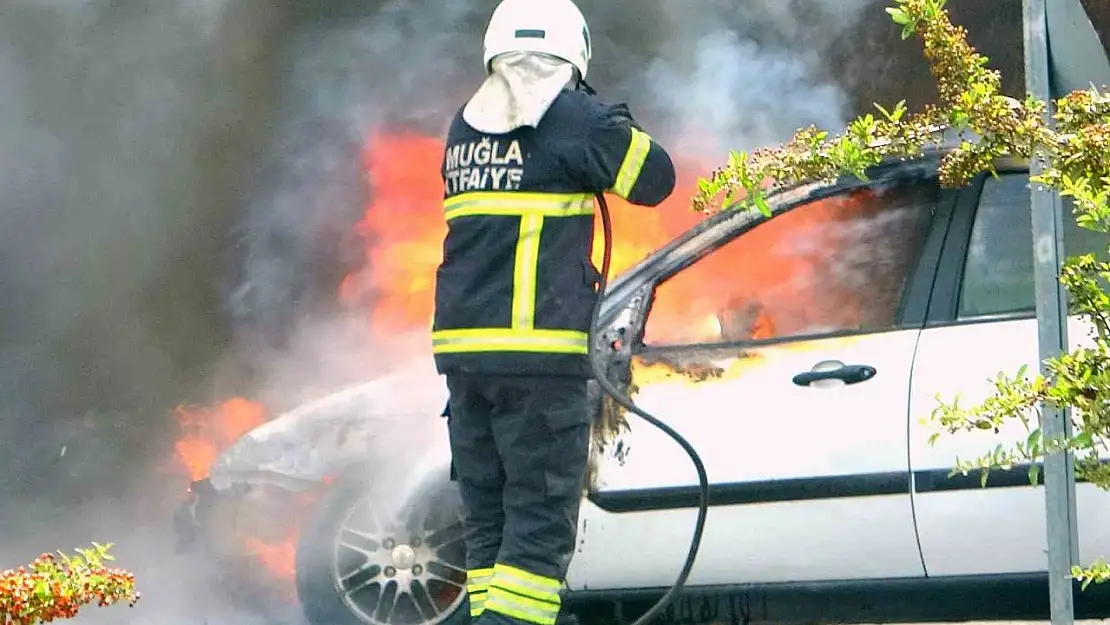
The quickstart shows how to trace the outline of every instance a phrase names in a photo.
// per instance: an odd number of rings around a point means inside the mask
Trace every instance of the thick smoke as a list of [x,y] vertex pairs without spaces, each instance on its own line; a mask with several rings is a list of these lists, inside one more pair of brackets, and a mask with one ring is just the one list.
[[[464,25],[482,12],[473,3],[457,1],[431,11],[422,1],[392,2],[369,14],[319,22],[306,26],[290,39],[285,53],[290,60],[285,86],[283,113],[269,152],[261,182],[247,207],[240,231],[243,264],[230,285],[231,312],[253,348],[282,346],[306,314],[316,313],[321,299],[326,307],[334,298],[338,279],[361,259],[360,242],[351,238],[352,226],[363,213],[367,199],[360,153],[373,130],[388,127],[409,127],[433,136],[439,134],[461,93],[450,93],[480,77],[480,63],[468,72],[456,61]],[[322,281],[317,265],[333,273]],[[342,258],[337,271],[336,249]]]
[[176,566],[165,499],[176,495],[184,485],[152,462],[167,462],[174,433],[169,410],[197,389],[228,339],[216,312],[221,257],[240,202],[254,135],[268,114],[265,89],[270,66],[255,54],[275,31],[274,2],[119,2],[104,0],[5,0],[0,8],[0,454],[0,569],[25,562],[41,552],[115,540],[124,565],[139,574],[149,603],[128,611],[95,612],[83,622],[202,623],[197,606],[209,606],[212,616],[238,612],[209,591],[209,567]]
[[[235,181],[254,122],[239,119],[250,81],[240,81],[226,34],[216,26],[241,19],[222,2],[154,4],[94,1],[42,3],[11,0],[0,9],[0,239],[0,284],[5,299],[0,321],[0,436],[10,447],[0,456],[9,486],[30,483],[42,474],[42,459],[58,451],[53,436],[44,435],[43,424],[64,430],[93,410],[127,412],[141,439],[160,427],[149,411],[162,411],[183,392],[182,383],[199,378],[225,340],[219,321],[209,313],[218,294],[212,286],[240,192]],[[257,29],[240,33],[247,41],[260,35]]]
[[[619,91],[636,110],[643,110],[656,135],[685,160],[707,167],[717,166],[729,149],[748,149],[783,141],[797,128],[811,123],[826,127],[841,125],[847,116],[845,95],[821,63],[824,51],[843,34],[869,0],[821,1],[764,0],[743,3],[714,0],[699,3],[695,12],[682,0],[658,0],[647,13],[656,34],[647,50],[625,53],[623,61],[631,67],[610,68],[620,85]],[[620,24],[605,24],[602,36],[613,42],[627,36]],[[605,46],[598,44],[598,56],[605,55]]]
[[[187,568],[171,555],[167,495],[178,482],[159,473],[177,429],[168,410],[182,401],[212,401],[225,393],[249,393],[284,405],[390,368],[390,356],[368,341],[358,323],[333,309],[338,280],[361,261],[360,242],[350,234],[367,201],[358,154],[373,131],[406,127],[435,137],[481,79],[481,31],[495,3],[447,0],[308,3],[279,0],[69,0],[6,0],[0,7],[0,341],[0,493],[0,566],[95,539],[119,541],[123,563],[140,575],[148,598],[133,612],[112,611],[107,622],[216,623],[239,613],[209,597],[206,568]],[[863,0],[729,2],[721,0],[581,0],[594,33],[595,59],[590,81],[607,100],[626,100],[645,127],[685,160],[713,164],[728,150],[779,141],[801,124],[835,125],[847,117],[845,98],[823,67],[823,53],[851,23]],[[259,374],[255,385],[242,386],[243,370]],[[52,502],[28,503],[31,494],[46,494]]]

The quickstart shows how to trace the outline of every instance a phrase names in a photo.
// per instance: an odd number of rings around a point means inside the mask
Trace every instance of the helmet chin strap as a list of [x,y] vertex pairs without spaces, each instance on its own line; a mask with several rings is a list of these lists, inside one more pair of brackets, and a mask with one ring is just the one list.
[[598,94],[585,80],[580,78],[577,83],[578,90],[582,91],[588,95],[593,96]]

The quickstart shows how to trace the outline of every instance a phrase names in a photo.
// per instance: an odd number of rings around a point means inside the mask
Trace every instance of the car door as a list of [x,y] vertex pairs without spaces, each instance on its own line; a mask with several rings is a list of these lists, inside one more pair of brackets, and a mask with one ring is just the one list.
[[[1033,375],[1039,364],[1034,298],[1030,196],[1027,173],[1019,170],[1004,172],[998,177],[982,176],[963,192],[943,254],[926,328],[921,337],[913,369],[911,396],[911,467],[913,471],[915,511],[924,562],[929,576],[1032,573],[1047,570],[1044,490],[1030,486],[1027,466],[1008,472],[993,471],[983,489],[978,475],[948,477],[957,457],[975,459],[999,444],[1009,446],[1028,437],[1024,427],[1015,420],[996,434],[992,431],[943,435],[932,446],[927,441],[936,428],[927,422],[939,396],[949,401],[959,396],[961,405],[970,407],[990,395],[998,372],[1014,375],[1025,364]],[[1077,486],[1081,558],[1090,560],[1110,552],[1110,535],[1100,529],[1110,524],[1110,497],[1086,483]],[[1107,250],[1106,236],[1078,228],[1070,214],[1065,217],[1064,241],[1067,255]],[[1078,317],[1068,319],[1068,336],[1073,347],[1089,340],[1087,329]]]
[[[635,350],[632,381],[637,402],[672,426],[700,452],[711,483],[711,510],[691,584],[833,580],[922,576],[910,504],[907,443],[907,404],[911,363],[946,221],[940,198],[946,194],[930,179],[916,179],[878,185],[804,204],[751,229],[660,282],[654,289],[642,343]],[[630,430],[619,439],[618,452],[602,465],[585,536],[588,545],[576,556],[574,570],[588,570],[591,588],[667,586],[685,555],[697,501],[696,474],[681,448],[649,425],[630,416]],[[610,558],[620,553],[620,567],[608,567],[593,558]]]

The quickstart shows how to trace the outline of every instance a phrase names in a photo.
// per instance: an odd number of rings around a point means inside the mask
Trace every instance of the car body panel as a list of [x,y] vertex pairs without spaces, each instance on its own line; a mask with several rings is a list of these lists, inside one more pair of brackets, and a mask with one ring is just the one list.
[[[986,489],[982,487],[979,472],[971,472],[967,478],[947,476],[957,457],[970,461],[984,455],[997,445],[1007,448],[1026,440],[1029,431],[1017,420],[1010,421],[996,433],[990,430],[941,436],[932,446],[928,440],[936,428],[921,422],[928,419],[940,396],[949,401],[959,396],[961,406],[971,406],[986,398],[994,389],[993,381],[1000,372],[1014,376],[1023,364],[1033,373],[1038,365],[1037,320],[1030,318],[966,324],[929,329],[922,333],[914,374],[911,407],[911,466],[914,472],[916,517],[925,564],[930,576],[1041,572],[1047,570],[1045,500],[1044,490],[1030,485],[1027,466],[1020,466],[1009,472],[994,470],[988,477]],[[1080,483],[1076,488],[1080,560],[1087,563],[1110,554],[1110,537],[1105,530],[1110,520],[1110,496],[1092,485]],[[1068,334],[1073,347],[1088,343],[1089,325],[1074,316],[1068,320]]]
[[[1037,323],[1032,310],[1032,241],[1028,219],[1027,173],[1020,167],[999,168],[1000,179],[981,175],[963,190],[954,219],[958,232],[947,241],[930,307],[927,329],[922,334],[912,376],[910,443],[916,517],[926,571],[931,576],[1042,573],[1047,569],[1045,501],[1044,489],[1031,486],[1028,463],[1009,471],[991,471],[984,489],[979,471],[949,477],[957,458],[973,461],[1000,444],[1004,450],[1027,440],[1028,430],[1018,421],[1009,421],[1000,429],[940,436],[932,445],[929,439],[939,428],[928,421],[940,398],[948,402],[958,398],[961,406],[972,407],[992,393],[998,373],[1014,376],[1023,365],[1031,376],[1039,370]],[[1110,544],[1103,529],[1110,520],[1110,498],[1087,483],[1076,486],[1080,560],[1088,563],[1106,553]],[[981,262],[1002,251],[1007,241],[1012,245],[1003,256],[973,272],[969,311],[959,312],[968,259],[973,250]],[[1070,346],[1090,345],[1089,326],[1075,316],[1067,320]],[[1064,239],[1084,246],[1097,245],[1091,234],[1066,224]],[[986,231],[974,230],[980,210],[989,202],[993,212],[985,215]],[[1015,304],[1024,311],[992,313]]]
[[[693,444],[706,464],[713,485],[751,481],[862,474],[908,470],[905,421],[910,369],[918,329],[868,335],[849,336],[767,345],[679,348],[646,352],[635,358],[632,379],[638,389],[635,399],[645,410],[657,414]],[[630,422],[630,431],[621,437],[625,454],[606,462],[600,476],[599,491],[696,485],[696,476],[684,452],[670,438],[644,421]],[[828,360],[873,365],[877,371],[875,378],[856,384],[823,388],[797,386],[791,379]],[[789,463],[782,458],[783,449],[791,451]],[[774,397],[774,405],[763,405],[761,401]]]
[[[909,496],[906,417],[909,371],[918,330],[873,334],[758,347],[678,350],[653,355],[653,363],[632,368],[638,404],[665,421],[691,443],[704,462],[711,482],[711,500],[722,502],[711,509],[700,556],[691,576],[691,584],[720,584],[739,579],[778,582],[923,575]],[[682,548],[675,552],[673,566],[658,566],[662,553],[614,546],[648,533],[664,544],[686,545],[691,531],[691,504],[659,491],[684,487],[689,494],[698,482],[689,459],[675,442],[643,420],[632,419],[600,470],[595,502],[643,493],[642,510],[623,508],[616,515],[593,506],[586,513],[589,523],[583,537],[583,556],[596,544],[599,551],[625,553],[621,559],[592,562],[581,580],[590,586],[665,585],[684,556]],[[791,378],[826,360],[868,364],[879,370],[875,378],[858,384],[819,388],[795,386]],[[804,567],[797,566],[804,554],[821,554]]]
[[[859,499],[841,498],[805,502],[804,511],[797,501],[710,507],[699,555],[688,584],[692,586],[831,580],[889,578],[889,571],[906,571],[919,578],[923,573],[915,545],[907,551],[906,539],[913,541],[912,519],[907,496],[870,497],[867,506],[859,506]],[[665,587],[672,583],[686,556],[696,514],[694,507],[635,513],[611,513],[588,501],[583,507],[584,532],[566,580],[571,590],[611,590]],[[875,515],[894,521],[906,530],[876,531]],[[838,542],[818,540],[817,536],[838,538]]]
[[981,488],[978,473],[970,474],[968,479],[950,479],[948,475],[958,458],[968,460],[980,457],[999,444],[1006,446],[1025,440],[1028,435],[1021,423],[1013,420],[997,433],[985,431],[940,436],[931,446],[928,440],[938,428],[928,421],[940,397],[950,402],[959,394],[960,405],[971,406],[986,398],[994,390],[993,379],[1001,371],[1013,374],[1025,363],[1034,371],[1037,363],[1036,320],[1023,320],[998,323],[980,323],[928,329],[923,332],[914,369],[910,431],[911,466],[915,479],[915,509],[924,562],[930,575],[964,575],[997,572],[1015,573],[1046,570],[1044,493],[1030,486],[1026,475],[1019,476],[1016,487],[1011,476],[993,475],[988,483],[1011,484],[1011,488]]
[[[727,584],[739,581],[796,582],[851,578],[908,577],[923,575],[909,496],[906,417],[909,371],[917,330],[839,338],[714,352],[684,362],[684,373],[657,361],[633,373],[637,403],[664,420],[696,448],[706,467],[716,505],[709,511],[702,551],[690,577],[691,585]],[[592,505],[583,512],[587,523],[569,583],[593,587],[665,586],[683,561],[693,522],[692,491],[697,478],[682,448],[652,426],[636,418],[605,459]],[[868,382],[817,389],[794,385],[793,376],[826,359],[873,364],[880,373]],[[643,504],[604,511],[605,503],[643,492]],[[772,405],[745,404],[745,398],[776,396]],[[635,543],[652,536],[653,550],[637,550]],[[667,351],[676,360],[681,351]],[[676,497],[678,489],[691,495]]]
[[378,379],[335,392],[285,413],[250,431],[222,453],[213,464],[209,481],[218,490],[225,490],[236,484],[265,483],[298,489],[339,474],[350,467],[399,459],[415,462],[425,453],[444,459],[446,453],[442,440],[445,428],[440,414],[446,402],[448,392],[430,362],[420,361],[397,369]]

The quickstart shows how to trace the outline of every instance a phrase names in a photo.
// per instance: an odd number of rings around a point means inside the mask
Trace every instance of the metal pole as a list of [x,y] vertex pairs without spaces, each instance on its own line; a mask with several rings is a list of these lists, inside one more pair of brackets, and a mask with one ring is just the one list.
[[[1031,206],[1039,353],[1041,361],[1059,356],[1067,349],[1067,295],[1058,279],[1063,251],[1063,206],[1058,193],[1031,185]],[[1073,582],[1070,578],[1070,567],[1077,562],[1077,549],[1074,472],[1071,454],[1055,453],[1045,458],[1044,470],[1050,604],[1052,625],[1072,625],[1074,618]],[[1027,90],[1034,98],[1051,103],[1051,80],[1047,31],[1046,0],[1023,0],[1025,73]],[[1070,434],[1070,422],[1067,412],[1042,406],[1041,427],[1046,440]],[[1033,176],[1041,172],[1042,166],[1035,157],[1030,164]],[[1051,107],[1045,112],[1051,124]]]

